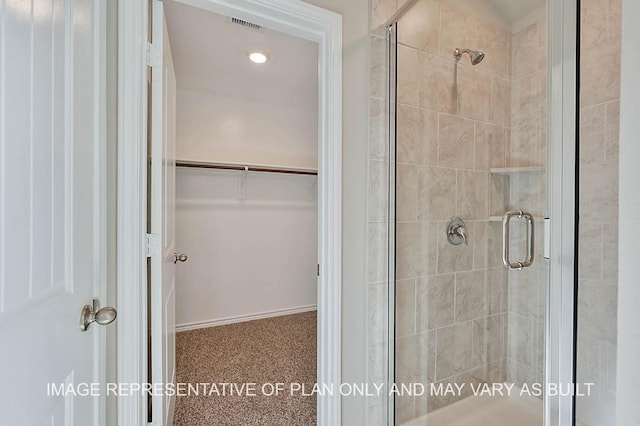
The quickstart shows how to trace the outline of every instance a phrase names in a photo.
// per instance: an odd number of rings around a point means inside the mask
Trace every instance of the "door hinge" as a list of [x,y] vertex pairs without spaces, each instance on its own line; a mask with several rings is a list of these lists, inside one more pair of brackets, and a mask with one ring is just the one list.
[[544,218],[544,251],[543,255],[545,259],[550,259],[550,238],[551,240],[550,231],[550,218]]
[[152,68],[160,66],[161,62],[161,56],[160,51],[155,45],[151,43],[146,43],[146,55],[147,65]]
[[146,242],[146,257],[154,257],[158,255],[160,251],[160,234],[151,234],[147,233],[145,238]]
[[320,271],[319,264],[317,264],[317,276],[318,276],[320,275]]

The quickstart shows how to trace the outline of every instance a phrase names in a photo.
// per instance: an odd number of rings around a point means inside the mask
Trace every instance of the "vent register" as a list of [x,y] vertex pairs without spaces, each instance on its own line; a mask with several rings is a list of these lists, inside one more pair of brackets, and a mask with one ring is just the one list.
[[234,17],[232,17],[229,21],[233,24],[239,25],[252,30],[262,32],[265,28],[257,24],[239,19]]

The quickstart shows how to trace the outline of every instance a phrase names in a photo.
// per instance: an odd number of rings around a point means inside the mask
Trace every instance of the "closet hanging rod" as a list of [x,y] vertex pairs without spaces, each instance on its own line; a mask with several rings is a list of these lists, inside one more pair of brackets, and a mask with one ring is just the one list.
[[262,165],[255,165],[247,164],[247,165],[235,163],[224,163],[202,162],[176,160],[176,167],[186,167],[197,168],[214,169],[231,170],[259,172],[281,173],[286,174],[309,175],[317,175],[317,170],[298,168],[291,168]]

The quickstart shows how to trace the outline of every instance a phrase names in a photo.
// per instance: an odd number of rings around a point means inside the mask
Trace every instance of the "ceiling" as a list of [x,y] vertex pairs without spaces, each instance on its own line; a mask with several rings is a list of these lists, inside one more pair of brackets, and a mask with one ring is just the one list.
[[[231,22],[230,18],[170,0],[165,0],[165,12],[178,88],[204,91],[221,95],[288,107],[317,109],[318,67],[318,55],[316,43],[266,29],[257,31]],[[256,49],[266,52],[270,58],[265,64],[255,64],[248,59],[247,52]]]

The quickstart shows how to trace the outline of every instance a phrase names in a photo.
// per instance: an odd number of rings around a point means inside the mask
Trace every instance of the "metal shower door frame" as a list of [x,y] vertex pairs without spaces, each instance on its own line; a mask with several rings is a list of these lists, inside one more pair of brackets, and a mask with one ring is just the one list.
[[[547,202],[547,209],[550,219],[549,263],[547,281],[545,325],[545,385],[551,383],[564,384],[575,383],[575,312],[577,245],[577,219],[576,215],[577,185],[576,177],[578,74],[578,39],[579,0],[547,0],[548,31],[548,102],[549,112]],[[389,141],[388,280],[388,379],[390,384],[394,380],[395,346],[395,196],[394,190],[396,181],[395,157],[396,137],[395,121],[396,43],[395,36],[397,21],[416,1],[408,0],[387,23],[388,77],[387,81],[389,114],[388,131]],[[544,426],[569,426],[575,424],[575,412],[574,397],[558,395],[544,398]],[[387,425],[394,425],[394,402],[392,397],[387,400]]]
[[[545,383],[567,384],[576,382],[575,369],[576,288],[577,242],[577,198],[576,159],[578,136],[577,132],[578,74],[579,60],[578,41],[580,0],[548,0],[549,65],[548,70],[549,133],[548,146],[548,212],[550,219],[549,264],[547,284],[545,348]],[[546,396],[544,403],[545,426],[567,426],[575,424],[575,399],[572,395],[564,396]]]

